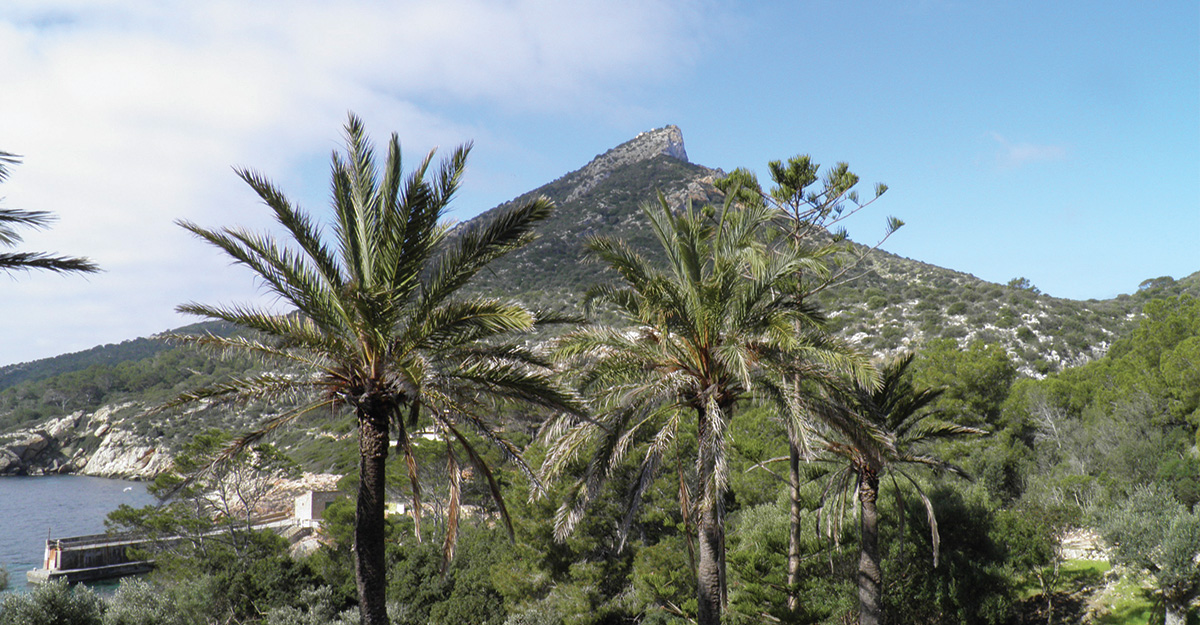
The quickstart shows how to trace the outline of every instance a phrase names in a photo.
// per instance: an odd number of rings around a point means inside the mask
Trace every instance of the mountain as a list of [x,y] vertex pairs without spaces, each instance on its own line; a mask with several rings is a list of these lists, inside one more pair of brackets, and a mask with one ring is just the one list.
[[[1038,376],[1102,356],[1114,339],[1129,329],[1144,300],[1187,292],[1200,296],[1200,272],[1177,282],[1168,277],[1145,281],[1138,293],[1107,300],[1077,301],[1047,296],[1026,285],[998,285],[971,275],[859,246],[866,257],[834,287],[823,293],[820,300],[835,329],[865,350],[882,355],[919,347],[925,340],[952,339],[963,345],[978,340],[1003,344],[1025,374]],[[688,162],[681,129],[669,126],[644,133],[600,155],[581,168],[479,216],[481,220],[516,203],[541,195],[555,201],[559,210],[542,226],[540,240],[493,265],[490,279],[478,288],[497,295],[517,294],[533,306],[574,309],[588,286],[607,279],[602,266],[588,262],[582,243],[587,236],[598,235],[620,238],[651,259],[658,257],[657,244],[639,207],[661,193],[673,207],[689,202],[720,204],[724,196],[712,183],[725,172]]]
[[489,266],[489,278],[475,288],[503,295],[519,294],[528,304],[546,307],[570,306],[578,302],[586,288],[604,278],[602,266],[587,261],[583,242],[588,236],[599,235],[622,238],[651,257],[657,256],[657,244],[640,209],[641,204],[655,200],[660,191],[672,205],[680,206],[686,202],[720,202],[722,196],[712,184],[723,172],[688,162],[681,130],[673,125],[644,133],[596,157],[584,167],[481,214],[473,222],[483,221],[517,204],[543,195],[557,205],[554,214],[541,226],[538,240]]
[[[161,413],[146,417],[144,408],[188,388],[254,369],[256,362],[221,360],[150,337],[0,369],[0,434],[0,473],[75,471],[114,475],[145,475],[161,465],[161,455],[209,427],[238,430],[278,407],[257,405],[236,410],[201,408],[183,418]],[[868,352],[888,354],[938,339],[955,341],[962,346],[977,340],[1003,344],[1024,374],[1039,376],[1099,357],[1132,326],[1145,300],[1187,293],[1200,296],[1200,272],[1177,281],[1168,277],[1146,280],[1136,293],[1107,300],[1077,301],[1050,297],[1021,282],[1001,286],[968,274],[861,247],[866,256],[835,286],[818,297],[833,329]],[[661,195],[674,207],[693,202],[719,204],[724,196],[713,184],[724,172],[689,162],[680,128],[669,126],[644,133],[600,155],[581,168],[480,215],[473,222],[486,219],[512,205],[540,195],[555,201],[558,210],[542,226],[536,242],[494,263],[473,288],[477,292],[516,297],[538,308],[577,311],[587,287],[608,278],[602,265],[588,262],[582,242],[590,235],[619,237],[650,258],[658,257],[657,244],[639,207]],[[294,436],[294,455],[315,459],[330,455],[312,447],[343,439],[345,431],[321,431],[322,436]],[[230,332],[232,328],[201,324],[180,330]]]

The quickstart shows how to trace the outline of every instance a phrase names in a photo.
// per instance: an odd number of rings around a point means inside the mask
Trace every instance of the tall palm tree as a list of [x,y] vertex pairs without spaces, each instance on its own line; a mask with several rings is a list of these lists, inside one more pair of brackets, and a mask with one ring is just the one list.
[[[38,252],[0,252],[0,271],[41,269],[58,272],[72,272],[91,273],[99,271],[99,266],[85,258],[55,256]],[[49,212],[12,209],[0,207],[0,247],[13,247],[22,240],[17,228],[45,228],[53,221],[53,217]],[[19,158],[13,154],[0,151],[0,182],[6,180],[9,174],[8,167],[19,163]]]
[[841,467],[832,474],[827,492],[840,496],[842,503],[852,493],[858,497],[860,518],[860,554],[857,580],[860,611],[859,625],[878,625],[882,619],[882,580],[878,544],[878,517],[877,502],[881,479],[888,474],[897,488],[896,475],[902,477],[913,486],[925,505],[932,536],[933,562],[938,565],[939,535],[933,505],[907,469],[911,467],[924,467],[969,478],[962,469],[929,453],[928,444],[986,433],[981,430],[941,420],[929,407],[941,395],[942,389],[915,388],[907,371],[914,356],[906,354],[880,367],[878,384],[864,385],[855,381],[839,393],[837,411],[841,415],[828,421],[839,440],[832,438],[824,444],[825,450],[841,463]]
[[[767,166],[774,186],[766,193],[752,171],[740,168],[716,182],[718,188],[737,197],[740,203],[765,204],[776,208],[781,216],[780,225],[787,239],[812,261],[800,267],[795,285],[797,298],[815,302],[816,295],[833,285],[848,280],[847,273],[904,224],[891,216],[883,237],[870,248],[855,248],[846,238],[840,223],[875,202],[887,189],[886,185],[876,184],[872,199],[861,202],[855,189],[860,178],[843,162],[829,168],[823,178],[819,174],[820,166],[807,155],[798,155],[786,161],[770,161]],[[787,427],[790,511],[786,585],[788,610],[795,616],[800,610],[799,599],[802,535],[802,460],[811,459],[812,430],[819,426],[820,415],[830,413],[812,407],[821,401],[822,390],[837,374],[828,367],[809,367],[810,376],[795,375],[790,382],[793,401],[782,409]],[[812,338],[828,344],[827,350],[840,354],[839,366],[844,374],[865,380],[871,365],[847,343],[840,344],[824,329],[816,329],[821,335]]]
[[697,461],[698,614],[701,625],[718,624],[725,599],[723,498],[727,488],[726,450],[729,425],[740,401],[754,394],[783,397],[780,369],[787,370],[793,353],[812,348],[799,339],[794,327],[814,325],[814,311],[795,298],[791,284],[803,259],[784,246],[769,253],[762,239],[777,212],[763,205],[737,206],[730,200],[721,211],[688,209],[674,216],[661,195],[658,204],[643,207],[668,262],[662,271],[619,240],[592,239],[588,248],[620,276],[622,282],[592,287],[588,304],[607,304],[625,321],[621,326],[589,326],[564,336],[557,351],[581,373],[582,386],[596,396],[595,414],[585,420],[565,418],[545,431],[550,446],[542,471],[547,480],[560,476],[582,455],[590,452],[589,466],[556,516],[556,534],[562,539],[581,518],[588,503],[597,496],[603,481],[637,444],[646,445],[623,530],[628,530],[639,500],[683,428],[694,427],[698,443]]
[[513,339],[513,335],[533,329],[543,317],[514,302],[482,297],[462,298],[458,292],[489,262],[531,240],[534,226],[550,214],[551,203],[539,197],[484,224],[454,231],[441,220],[461,178],[470,146],[462,146],[431,175],[432,152],[405,178],[398,138],[393,134],[379,172],[361,121],[352,114],[346,126],[347,154],[332,156],[332,236],[326,236],[314,218],[289,202],[281,192],[259,174],[242,169],[238,173],[266,203],[287,235],[285,241],[235,228],[207,229],[185,221],[181,225],[249,268],[290,309],[280,313],[251,305],[211,306],[193,303],[180,306],[179,311],[230,322],[257,331],[253,338],[193,337],[192,342],[265,357],[305,369],[308,375],[269,373],[242,378],[187,394],[179,401],[269,399],[304,394],[311,402],[271,418],[228,450],[232,454],[299,416],[324,406],[346,406],[357,415],[360,481],[357,497],[354,554],[362,624],[382,625],[388,622],[386,609],[384,489],[386,460],[393,435],[414,487],[414,511],[420,512],[418,469],[409,436],[419,419],[431,420],[445,442],[452,489],[444,554],[452,557],[458,514],[458,449],[486,480],[511,533],[511,525],[495,478],[467,435],[471,432],[496,446],[540,487],[534,475],[511,444],[484,417],[491,399],[512,400],[568,411],[578,410],[575,395],[555,384],[547,362]]

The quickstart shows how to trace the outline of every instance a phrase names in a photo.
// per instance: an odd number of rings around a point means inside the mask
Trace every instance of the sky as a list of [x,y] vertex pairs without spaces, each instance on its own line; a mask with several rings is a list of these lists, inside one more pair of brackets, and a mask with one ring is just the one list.
[[1134,291],[1144,279],[1200,272],[1200,6],[1194,0],[1017,2],[946,0],[739,2],[728,0],[257,0],[5,0],[0,6],[0,149],[23,157],[0,188],[3,207],[51,211],[59,218],[48,231],[28,232],[18,249],[89,257],[105,270],[92,276],[19,273],[0,276],[0,367],[149,335],[196,321],[174,311],[179,304],[263,301],[265,294],[252,275],[174,224],[182,218],[209,227],[270,228],[268,211],[234,172],[234,166],[259,170],[313,214],[328,210],[329,155],[340,147],[348,111],[361,116],[378,144],[397,132],[410,165],[435,146],[445,152],[468,140],[475,144],[451,217],[463,220],[565,174],[640,132],[673,123],[682,129],[690,161],[715,168],[765,170],[766,162],[805,153],[826,166],[845,160],[862,179],[865,195],[879,181],[891,190],[847,224],[852,239],[873,244],[891,214],[907,223],[882,246],[890,252],[1001,283],[1023,276],[1048,295],[1101,300]]

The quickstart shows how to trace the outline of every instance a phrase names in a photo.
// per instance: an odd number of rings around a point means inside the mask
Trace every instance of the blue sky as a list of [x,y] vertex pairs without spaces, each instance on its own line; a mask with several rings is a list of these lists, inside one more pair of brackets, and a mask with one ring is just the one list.
[[371,0],[164,3],[151,0],[9,0],[0,7],[0,148],[25,157],[0,190],[6,206],[57,212],[55,228],[29,235],[23,248],[87,255],[107,269],[94,277],[24,274],[0,278],[0,366],[156,333],[191,321],[173,311],[184,301],[233,302],[261,296],[250,276],[172,224],[181,217],[206,225],[267,226],[266,212],[230,170],[236,164],[260,169],[309,209],[324,210],[328,152],[338,147],[346,110],[362,115],[378,140],[395,130],[411,162],[429,148],[474,140],[476,146],[454,216],[462,220],[569,171],[642,131],[668,124],[681,126],[691,161],[728,170],[806,152],[823,164],[846,160],[867,184],[886,182],[889,194],[849,223],[852,238],[873,243],[889,214],[908,222],[884,247],[891,252],[1002,283],[1021,275],[1054,296],[1087,299],[1132,292],[1143,279],[1200,271],[1200,7],[1194,2],[814,2],[465,0],[376,2]]

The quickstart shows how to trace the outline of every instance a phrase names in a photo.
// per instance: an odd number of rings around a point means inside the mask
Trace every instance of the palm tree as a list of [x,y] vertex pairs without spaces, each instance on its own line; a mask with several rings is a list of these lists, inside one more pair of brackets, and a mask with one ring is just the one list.
[[939,539],[936,518],[931,502],[907,470],[910,466],[931,468],[941,472],[949,472],[970,479],[962,469],[929,453],[926,447],[931,443],[986,433],[981,430],[941,420],[928,408],[942,394],[942,389],[915,388],[907,372],[914,356],[906,354],[880,367],[878,384],[866,385],[854,382],[838,393],[836,415],[827,421],[840,439],[827,441],[823,447],[843,466],[832,474],[826,493],[840,494],[843,503],[852,491],[859,500],[860,524],[860,552],[858,577],[859,625],[878,625],[882,619],[882,580],[878,544],[878,517],[877,502],[881,479],[888,473],[897,489],[896,474],[905,479],[915,488],[925,506],[931,531],[934,567],[938,563]]
[[[817,295],[829,287],[849,280],[847,273],[904,224],[894,217],[888,218],[885,235],[870,248],[854,249],[839,224],[878,200],[888,190],[885,184],[875,184],[874,198],[861,202],[855,189],[860,179],[845,162],[838,163],[820,176],[820,166],[807,155],[798,155],[786,161],[770,161],[767,166],[774,186],[766,193],[752,171],[740,168],[716,182],[716,186],[746,204],[765,204],[776,208],[781,216],[780,225],[786,237],[810,261],[800,267],[795,285],[797,297],[805,301],[815,301]],[[830,414],[813,406],[821,400],[821,388],[834,381],[838,373],[821,366],[801,367],[796,363],[798,369],[810,371],[810,375],[794,375],[790,383],[792,402],[781,409],[787,425],[790,511],[786,585],[788,611],[798,615],[802,535],[802,460],[812,460],[810,441],[822,414]],[[825,353],[835,354],[842,373],[865,380],[874,373],[863,357],[847,344],[841,344],[819,327],[808,340],[826,343]],[[819,182],[818,188],[809,190]]]
[[315,219],[295,206],[261,175],[242,169],[238,173],[265,202],[288,235],[285,241],[232,228],[212,230],[184,221],[181,225],[248,267],[290,310],[280,313],[251,305],[213,306],[191,303],[179,307],[179,311],[227,321],[258,332],[252,338],[192,337],[191,342],[261,356],[305,369],[307,374],[268,373],[238,379],[187,394],[178,401],[271,399],[302,394],[311,401],[265,421],[260,428],[239,438],[227,455],[258,441],[269,432],[319,407],[342,406],[353,409],[357,420],[360,480],[357,497],[354,554],[362,624],[382,625],[388,622],[386,610],[384,487],[391,435],[395,437],[414,488],[414,511],[420,510],[417,466],[409,435],[422,417],[431,421],[445,442],[452,487],[444,552],[452,557],[459,509],[458,448],[487,482],[511,534],[511,526],[496,479],[467,434],[471,432],[496,446],[541,488],[514,446],[483,417],[492,400],[514,400],[560,410],[577,411],[577,398],[554,382],[547,362],[511,337],[534,328],[543,317],[516,303],[484,297],[462,298],[457,293],[489,262],[531,240],[534,226],[550,214],[552,204],[539,197],[484,224],[453,230],[441,220],[462,175],[470,145],[460,147],[427,179],[433,151],[405,178],[398,138],[393,134],[380,172],[360,119],[351,115],[346,126],[347,155],[332,155],[333,235],[326,237]]
[[571,531],[608,476],[634,446],[645,443],[645,453],[621,534],[630,526],[639,500],[684,427],[694,427],[698,442],[696,465],[699,495],[696,529],[699,545],[697,567],[699,624],[718,624],[726,595],[724,563],[724,496],[727,487],[726,464],[727,434],[739,402],[753,394],[782,398],[780,368],[786,371],[793,354],[812,347],[802,343],[794,327],[815,325],[814,312],[794,297],[791,283],[803,258],[791,253],[788,246],[769,251],[762,240],[777,212],[763,205],[735,206],[730,200],[721,211],[688,209],[674,216],[660,195],[659,204],[643,207],[668,262],[662,271],[619,240],[593,239],[587,244],[592,252],[619,274],[623,283],[599,285],[589,290],[589,306],[599,303],[611,306],[626,323],[621,327],[593,326],[578,329],[562,338],[558,351],[581,374],[582,386],[596,395],[594,415],[584,420],[565,418],[545,431],[550,444],[542,474],[547,480],[560,476],[579,456],[590,450],[590,463],[556,516],[556,534],[561,540]]
[[[58,272],[74,272],[91,273],[99,271],[99,266],[85,258],[55,256],[38,252],[0,252],[0,271],[42,269]],[[46,228],[53,220],[53,215],[44,211],[30,211],[0,207],[0,247],[13,247],[22,240],[17,228]],[[0,151],[0,182],[6,180],[9,174],[8,167],[19,163],[19,157],[10,153]]]

